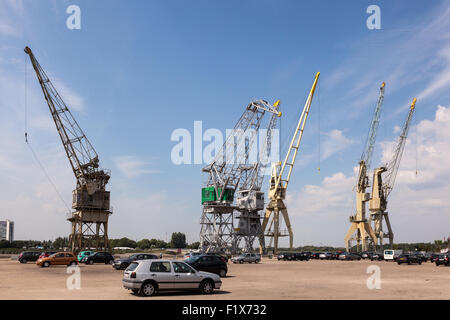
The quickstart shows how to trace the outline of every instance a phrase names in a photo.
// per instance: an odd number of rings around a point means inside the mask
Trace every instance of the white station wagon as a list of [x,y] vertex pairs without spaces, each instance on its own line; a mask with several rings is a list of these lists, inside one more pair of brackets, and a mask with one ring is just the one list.
[[176,261],[156,259],[152,260],[141,260],[132,262],[125,271],[122,282],[125,289],[131,290],[136,294],[147,296],[153,296],[157,291],[166,290],[198,290],[204,294],[209,294],[213,293],[214,289],[220,289],[222,282],[218,275],[206,272],[198,271],[182,261]]

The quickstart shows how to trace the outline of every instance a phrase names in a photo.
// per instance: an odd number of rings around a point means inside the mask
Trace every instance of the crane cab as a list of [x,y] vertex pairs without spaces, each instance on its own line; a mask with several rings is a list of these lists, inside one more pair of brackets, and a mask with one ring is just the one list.
[[250,211],[256,210],[260,210],[264,209],[264,192],[253,190],[242,190],[238,192],[237,197],[237,203],[238,207],[243,208]]

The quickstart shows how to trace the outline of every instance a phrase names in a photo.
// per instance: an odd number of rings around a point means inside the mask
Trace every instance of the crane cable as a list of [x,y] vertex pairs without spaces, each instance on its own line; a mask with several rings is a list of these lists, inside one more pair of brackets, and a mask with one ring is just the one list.
[[319,99],[318,108],[318,172],[320,175],[321,159],[320,160],[321,155],[320,134],[321,134],[320,129],[320,114],[321,116],[320,108],[321,104],[320,93],[320,87],[321,87],[320,83],[321,83],[319,79],[318,84],[318,101]]
[[415,135],[415,166],[416,168],[415,173],[417,179],[418,173],[418,144],[419,146],[418,137],[418,126],[416,126]]
[[54,190],[66,208],[69,215],[71,214],[71,210],[55,185],[36,154],[28,140],[28,125],[27,116],[28,118],[27,109],[27,57],[25,54],[25,96],[24,101],[25,107],[24,105],[25,113],[24,119],[25,131],[25,142],[29,148],[35,160],[43,172],[49,182],[52,186]]

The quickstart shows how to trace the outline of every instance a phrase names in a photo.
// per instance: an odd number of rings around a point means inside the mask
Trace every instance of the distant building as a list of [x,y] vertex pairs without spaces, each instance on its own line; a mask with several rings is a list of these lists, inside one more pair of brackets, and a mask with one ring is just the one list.
[[6,219],[7,220],[0,220],[0,240],[14,241],[14,222]]

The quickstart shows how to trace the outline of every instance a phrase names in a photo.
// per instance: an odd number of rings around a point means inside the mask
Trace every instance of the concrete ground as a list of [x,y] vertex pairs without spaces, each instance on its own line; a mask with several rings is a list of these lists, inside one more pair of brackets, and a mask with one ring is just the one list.
[[[52,266],[48,268],[39,268],[33,263],[21,264],[17,261],[6,259],[0,259],[0,299],[151,299],[217,299],[221,300],[230,299],[450,299],[450,267],[438,266],[429,262],[419,265],[398,265],[392,262],[350,261],[329,261],[311,260],[307,262],[299,261],[289,262],[265,259],[259,264],[229,264],[228,276],[223,279],[222,288],[212,295],[206,296],[197,293],[175,292],[162,293],[154,297],[146,298],[136,296],[122,287],[121,282],[123,271],[116,271],[109,265],[80,265],[81,279],[81,289],[70,290],[65,286],[69,275],[65,266]],[[367,279],[372,275],[367,272],[367,268],[372,265],[380,266],[381,288],[370,290],[367,286]]]

